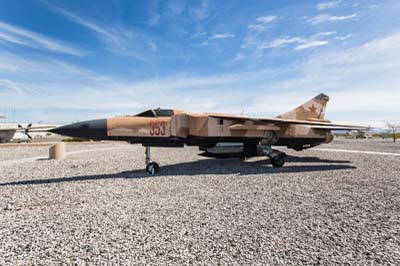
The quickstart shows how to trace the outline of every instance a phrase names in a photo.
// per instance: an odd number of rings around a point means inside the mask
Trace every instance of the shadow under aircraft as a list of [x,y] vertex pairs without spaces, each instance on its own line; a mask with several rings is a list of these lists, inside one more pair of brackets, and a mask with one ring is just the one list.
[[[183,176],[206,175],[210,174],[215,175],[235,174],[244,175],[274,174],[324,171],[347,170],[356,169],[356,166],[348,165],[352,161],[344,160],[333,160],[321,159],[317,157],[303,157],[287,156],[288,162],[299,163],[309,163],[305,165],[289,165],[284,168],[276,168],[270,167],[268,159],[250,162],[243,162],[233,158],[229,159],[221,159],[217,160],[211,159],[205,159],[196,161],[173,164],[164,166],[163,171],[159,176]],[[138,170],[126,171],[118,173],[91,175],[75,176],[55,178],[17,181],[12,182],[0,183],[0,186],[35,185],[48,184],[53,184],[67,182],[75,182],[93,180],[121,178],[130,178],[134,179],[143,178],[149,178],[149,175],[139,169]]]

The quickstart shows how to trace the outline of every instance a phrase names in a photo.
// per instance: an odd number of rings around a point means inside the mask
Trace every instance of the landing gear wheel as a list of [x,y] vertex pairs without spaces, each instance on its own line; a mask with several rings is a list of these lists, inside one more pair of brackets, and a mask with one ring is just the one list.
[[160,167],[156,162],[152,162],[148,164],[147,164],[146,168],[146,172],[151,175],[157,175],[159,173]]
[[285,161],[283,157],[274,157],[276,158],[271,158],[271,162],[274,167],[282,167],[284,165]]
[[282,152],[276,150],[272,150],[274,151],[270,154],[270,159],[273,166],[276,167],[282,167],[284,165],[285,161],[286,154]]

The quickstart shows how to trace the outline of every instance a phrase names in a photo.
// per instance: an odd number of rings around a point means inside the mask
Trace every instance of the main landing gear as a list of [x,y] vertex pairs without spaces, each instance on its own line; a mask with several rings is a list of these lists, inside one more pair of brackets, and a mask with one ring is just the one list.
[[264,137],[257,146],[258,153],[261,155],[264,155],[270,158],[271,164],[275,167],[281,167],[284,165],[285,161],[286,154],[277,150],[272,149],[272,145],[276,143],[278,141],[278,137],[276,136],[275,132],[271,131],[266,131]]
[[285,161],[286,154],[282,152],[276,150],[272,150],[272,152],[268,155],[266,155],[270,158],[271,164],[275,167],[282,167],[284,165]]
[[156,162],[150,162],[151,158],[150,157],[150,147],[148,146],[146,146],[146,151],[145,153],[146,157],[145,161],[146,167],[146,172],[151,175],[157,175],[159,173],[160,167]]

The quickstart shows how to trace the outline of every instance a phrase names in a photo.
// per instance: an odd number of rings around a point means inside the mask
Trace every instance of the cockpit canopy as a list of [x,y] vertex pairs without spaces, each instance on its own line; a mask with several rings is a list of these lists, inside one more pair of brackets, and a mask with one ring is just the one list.
[[173,109],[164,109],[159,108],[155,109],[150,109],[140,113],[135,116],[144,117],[169,117],[174,115],[175,113]]

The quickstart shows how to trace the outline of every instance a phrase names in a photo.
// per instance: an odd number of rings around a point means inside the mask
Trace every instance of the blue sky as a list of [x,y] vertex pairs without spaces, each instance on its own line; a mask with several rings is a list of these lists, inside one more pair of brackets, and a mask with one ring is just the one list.
[[135,113],[147,108],[169,107],[193,111],[211,111],[257,115],[276,115],[294,107],[321,92],[331,95],[326,117],[339,121],[370,122],[393,120],[400,120],[400,4],[399,0],[317,1],[282,0],[276,1],[213,1],[209,0],[189,1],[44,1],[23,1],[3,0],[0,12],[0,113],[6,113],[11,120],[13,105],[17,106],[16,119],[22,121],[65,123],[80,120]]

